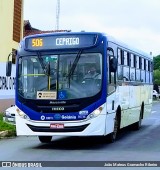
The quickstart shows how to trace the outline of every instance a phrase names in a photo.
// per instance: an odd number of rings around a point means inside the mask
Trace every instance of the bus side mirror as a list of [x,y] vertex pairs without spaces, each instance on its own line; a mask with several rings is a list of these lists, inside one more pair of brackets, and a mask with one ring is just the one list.
[[110,57],[109,66],[110,64],[110,72],[116,72],[117,70],[118,61],[117,60],[115,57]]
[[16,56],[17,54],[17,50],[15,50],[13,51],[8,55],[8,59],[6,65],[6,76],[9,77],[11,76],[12,66],[12,61],[10,61],[9,62],[10,56],[12,60],[12,55]]
[[9,77],[11,76],[12,65],[12,61],[7,61],[6,66],[6,76]]

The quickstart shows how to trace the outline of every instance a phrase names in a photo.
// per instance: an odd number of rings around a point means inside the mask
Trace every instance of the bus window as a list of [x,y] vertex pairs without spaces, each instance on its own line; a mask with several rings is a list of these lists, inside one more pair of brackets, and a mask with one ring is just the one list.
[[130,79],[131,81],[135,81],[135,56],[132,54],[130,54]]
[[118,49],[118,63],[119,65],[123,65],[124,61],[123,63],[123,51],[120,49]]
[[124,62],[123,73],[123,77],[125,81],[129,81],[130,80],[129,69],[129,59],[128,54],[125,50],[124,53]]
[[142,65],[141,69],[144,70],[144,60],[145,59],[141,58],[141,67]]
[[117,72],[118,80],[123,80],[123,66],[122,65],[118,65],[118,71]]
[[129,67],[125,67],[124,65],[123,70],[123,77],[125,81],[129,81],[130,80],[130,76],[129,78],[130,75],[129,74]]
[[122,50],[118,49],[118,64],[121,64],[121,51]]
[[140,69],[136,69],[136,81],[140,81],[141,80]]
[[150,82],[152,85],[153,81],[153,66],[151,61],[150,63],[150,67],[149,65],[150,69]]
[[143,58],[139,57],[139,69],[143,68],[142,67],[142,59]]
[[150,74],[148,64],[149,66],[149,62],[150,61],[146,60],[146,83],[149,83],[150,79],[149,81]]
[[116,77],[116,71],[112,71],[113,69],[111,64],[117,64],[113,61],[117,61],[116,60],[114,56],[114,52],[112,48],[108,48],[107,51],[108,55],[107,59],[108,63],[107,61],[108,65],[108,94],[113,93],[111,92],[115,91]]
[[131,53],[127,52],[127,65],[130,66],[130,54]]
[[122,67],[123,61],[123,54],[122,56],[123,53],[121,49],[118,49],[118,67],[117,76],[118,80],[122,80],[123,78],[123,65]]
[[131,54],[130,57],[130,67],[133,67],[131,68],[135,67],[134,64],[135,64],[134,59],[135,59],[133,54]]
[[136,69],[132,68],[130,70],[130,79],[131,81],[135,81],[135,70]]
[[126,65],[128,65],[128,60],[127,53],[128,52],[124,51],[124,65],[128,66]]
[[135,81],[135,68],[130,68],[130,79],[131,81]]
[[146,66],[146,71],[150,71],[148,69],[148,63],[149,61],[147,59],[145,64]]
[[141,81],[143,82],[147,81],[145,79],[145,59],[143,58],[141,58]]
[[140,69],[138,68],[140,68],[140,63],[139,65],[140,59],[139,61],[139,56],[136,56],[136,68]]
[[145,78],[146,77],[145,70],[141,70],[141,81],[144,82],[146,81]]
[[145,71],[147,67],[146,64],[146,60],[144,58],[144,69]]
[[136,69],[136,55],[134,55],[134,66]]
[[150,61],[148,61],[148,71],[151,71],[150,66]]

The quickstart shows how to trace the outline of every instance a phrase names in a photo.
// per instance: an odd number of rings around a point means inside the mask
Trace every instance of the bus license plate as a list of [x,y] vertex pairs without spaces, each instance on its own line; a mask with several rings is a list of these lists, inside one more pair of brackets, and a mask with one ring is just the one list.
[[53,129],[63,129],[64,128],[64,124],[50,124],[50,128]]

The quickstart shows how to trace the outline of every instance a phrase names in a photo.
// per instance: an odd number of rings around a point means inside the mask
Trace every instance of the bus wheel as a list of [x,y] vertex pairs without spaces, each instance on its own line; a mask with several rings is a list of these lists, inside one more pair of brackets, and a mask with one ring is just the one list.
[[51,142],[52,136],[38,136],[40,141],[40,142],[44,143],[48,143]]
[[116,140],[119,128],[119,120],[117,114],[114,121],[114,128],[113,132],[108,135],[108,139],[110,143],[116,142],[114,141]]

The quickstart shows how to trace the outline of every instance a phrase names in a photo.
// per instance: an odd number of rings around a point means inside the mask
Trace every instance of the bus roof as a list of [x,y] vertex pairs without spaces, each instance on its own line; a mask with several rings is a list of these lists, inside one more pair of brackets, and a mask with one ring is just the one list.
[[135,54],[144,56],[152,59],[153,57],[153,56],[143,51],[138,49],[126,44],[123,42],[109,35],[106,35],[109,42],[111,42],[117,45],[121,48],[125,49],[134,53]]
[[24,39],[22,41],[29,38],[40,37],[58,36],[63,35],[95,35],[104,36],[106,37],[108,42],[111,42],[117,45],[121,48],[126,49],[128,51],[130,51],[134,53],[135,54],[144,56],[152,59],[153,58],[150,54],[146,54],[148,53],[141,51],[143,50],[139,50],[130,46],[115,38],[105,33],[101,32],[87,32],[81,31],[83,32],[61,32],[49,33],[37,34],[31,35],[24,37]]

